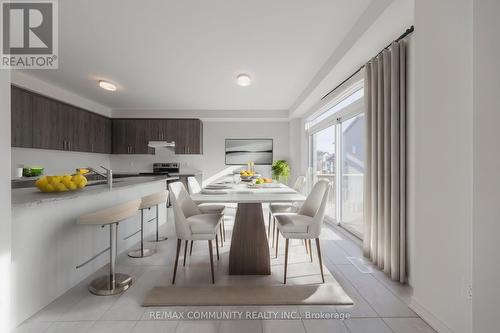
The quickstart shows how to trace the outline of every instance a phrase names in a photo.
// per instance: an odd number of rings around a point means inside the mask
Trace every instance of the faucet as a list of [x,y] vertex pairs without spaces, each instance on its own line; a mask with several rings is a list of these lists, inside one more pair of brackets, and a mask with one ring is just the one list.
[[91,167],[86,168],[91,172],[95,174],[99,175],[105,178],[106,178],[108,187],[111,191],[112,187],[113,181],[113,175],[112,170],[107,168],[103,166],[100,166],[101,168],[105,170],[106,173],[100,172]]

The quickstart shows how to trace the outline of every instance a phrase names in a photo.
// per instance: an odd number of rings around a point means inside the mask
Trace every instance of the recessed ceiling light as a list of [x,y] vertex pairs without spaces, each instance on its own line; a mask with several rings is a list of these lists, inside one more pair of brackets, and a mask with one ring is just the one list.
[[249,75],[247,74],[239,74],[237,77],[237,84],[240,86],[249,86],[251,83],[251,79]]
[[99,80],[98,82],[100,87],[103,89],[110,91],[116,91],[117,89],[116,85],[108,81],[103,80]]

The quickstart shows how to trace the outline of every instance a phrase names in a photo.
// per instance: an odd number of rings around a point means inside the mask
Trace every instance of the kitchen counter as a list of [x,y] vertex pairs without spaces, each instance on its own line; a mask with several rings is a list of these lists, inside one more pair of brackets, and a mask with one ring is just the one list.
[[197,176],[202,174],[202,171],[194,168],[186,167],[181,167],[178,173],[170,173],[169,171],[169,176]]
[[[44,203],[78,198],[90,195],[95,195],[106,192],[110,192],[106,183],[101,185],[87,185],[84,189],[70,192],[54,193],[44,193],[33,187],[12,189],[12,208],[15,209],[32,206],[39,205]],[[130,187],[152,182],[165,182],[168,180],[178,179],[175,177],[168,177],[162,176],[146,177],[117,178],[114,179],[113,188],[111,191],[118,191]]]
[[[101,255],[81,268],[80,265],[109,246],[109,229],[98,226],[80,225],[76,223],[79,216],[105,209],[161,191],[165,191],[167,176],[156,177],[136,177],[116,179],[112,190],[107,189],[107,184],[88,186],[80,191],[60,193],[41,193],[35,188],[12,189],[13,208],[12,213],[12,257],[15,262],[12,269],[12,307],[14,315],[13,321],[16,325],[25,320],[104,266],[109,263],[109,253]],[[138,246],[141,215],[138,210],[136,215],[119,223],[117,239],[117,254],[125,256],[128,251]],[[162,204],[158,207],[160,234],[171,238],[174,234],[173,221],[167,221],[166,204]],[[156,223],[144,223],[144,238],[148,239],[156,234]],[[144,220],[149,221],[155,217],[156,209],[146,210],[144,212]]]

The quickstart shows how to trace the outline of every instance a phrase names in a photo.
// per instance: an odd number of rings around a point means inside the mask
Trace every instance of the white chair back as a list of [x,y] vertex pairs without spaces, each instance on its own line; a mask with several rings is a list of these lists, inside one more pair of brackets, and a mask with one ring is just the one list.
[[202,214],[201,212],[196,204],[195,204],[186,190],[184,184],[180,182],[174,182],[169,185],[174,213],[175,223],[175,228],[178,239],[187,239],[191,236],[191,231],[186,221],[186,219],[194,215]]
[[188,189],[190,194],[193,194],[200,193],[202,189],[199,183],[195,177],[189,177],[187,178],[188,184]]
[[303,190],[304,186],[306,182],[306,180],[305,176],[298,176],[293,186],[293,189],[298,192],[301,193]]
[[329,182],[325,180],[319,180],[314,186],[303,205],[299,211],[299,214],[311,217],[313,217],[313,222],[309,226],[308,230],[308,234],[311,235],[311,238],[315,238],[319,237],[326,209],[326,205],[328,200],[329,190],[330,189]]

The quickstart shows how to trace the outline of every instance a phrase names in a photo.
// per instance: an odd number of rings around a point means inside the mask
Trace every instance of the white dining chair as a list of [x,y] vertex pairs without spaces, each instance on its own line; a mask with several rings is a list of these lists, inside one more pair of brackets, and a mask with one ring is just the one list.
[[[276,222],[275,217],[278,215],[288,214],[293,213],[297,213],[300,207],[300,203],[271,203],[269,206],[269,215],[268,232],[268,236],[272,241],[272,246],[274,246],[274,241],[276,230]],[[297,192],[301,193],[303,189],[307,179],[303,176],[298,176],[292,188]],[[273,236],[271,239],[271,224],[273,225],[272,228],[273,232]],[[307,251],[307,244],[306,249]]]
[[324,278],[321,253],[319,238],[325,214],[326,205],[328,200],[329,190],[329,182],[325,180],[320,180],[314,186],[311,192],[297,214],[285,214],[276,216],[277,231],[276,238],[276,258],[278,255],[278,243],[280,231],[285,240],[285,253],[284,276],[284,282],[286,285],[288,257],[289,239],[297,239],[309,241],[309,252],[312,260],[311,240],[315,238],[321,274],[323,284]]
[[[198,206],[202,213],[218,213],[224,215],[226,205],[216,204],[200,203]],[[195,177],[187,177],[188,185],[188,189],[190,194],[200,193],[202,189],[198,181]],[[220,225],[220,234],[221,248],[226,239],[225,234],[224,216]],[[193,241],[191,241],[190,252],[190,256],[192,253]]]
[[[199,240],[208,240],[212,280],[212,283],[215,283],[213,261],[213,240],[217,241],[217,231],[223,215],[219,213],[203,213],[193,201],[181,182],[174,182],[169,185],[174,213],[175,223],[175,228],[177,239],[177,245],[172,284],[175,283],[178,262],[182,241],[185,241],[183,264],[185,266],[186,260],[188,241]],[[216,245],[217,258],[219,261],[219,251]]]

